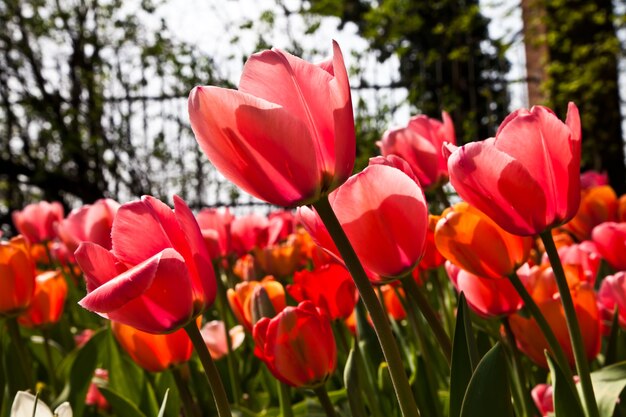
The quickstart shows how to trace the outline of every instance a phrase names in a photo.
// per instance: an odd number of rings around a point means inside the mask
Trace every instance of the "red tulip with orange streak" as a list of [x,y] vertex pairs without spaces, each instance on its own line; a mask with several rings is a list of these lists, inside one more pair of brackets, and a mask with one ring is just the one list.
[[229,303],[234,314],[237,319],[247,330],[251,331],[253,326],[252,301],[253,293],[256,287],[261,286],[265,290],[274,309],[275,313],[278,313],[286,307],[286,301],[285,290],[281,283],[277,281],[271,276],[267,276],[261,281],[248,281],[236,284],[235,289],[228,289],[227,296]]
[[272,319],[264,317],[255,324],[253,331],[253,335],[256,347],[254,352],[256,356],[263,360],[272,374],[281,381],[295,387],[305,387],[314,388],[320,386],[332,375],[336,366],[336,346],[329,318],[309,301],[303,301],[296,307],[289,306]]

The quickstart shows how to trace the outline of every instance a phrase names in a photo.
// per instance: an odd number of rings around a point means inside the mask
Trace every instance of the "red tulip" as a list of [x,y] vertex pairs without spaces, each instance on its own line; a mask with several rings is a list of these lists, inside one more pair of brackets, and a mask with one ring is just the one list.
[[30,255],[30,251],[28,243],[21,235],[9,241],[0,241],[0,317],[17,315],[23,311],[29,306],[34,295],[35,285],[35,265]]
[[[329,195],[329,201],[346,234],[365,269],[374,274],[370,278],[378,281],[402,276],[410,272],[417,264],[423,255],[428,227],[428,214],[426,202],[421,186],[402,170],[384,164],[375,164],[369,166],[359,173],[351,177],[345,184]],[[306,207],[301,207],[298,212],[301,221],[317,243],[337,255],[337,250],[334,244],[330,244],[328,233],[314,211]]]
[[501,227],[511,233],[519,235],[533,235],[568,221],[576,214],[580,200],[580,179],[579,172],[581,153],[581,132],[579,114],[576,105],[570,102],[566,123],[562,123],[549,108],[535,105],[531,110],[521,109],[510,114],[499,127],[495,137],[481,142],[473,142],[458,148],[449,144],[443,149],[447,155],[451,183],[462,198],[490,217]]
[[547,417],[554,413],[553,390],[552,386],[547,384],[537,384],[531,391],[531,395],[536,406],[540,413],[542,417]]
[[349,273],[344,266],[335,263],[331,263],[317,268],[312,271],[304,270],[296,272],[293,278],[294,284],[287,286],[287,291],[296,301],[300,302],[306,300],[312,301],[315,306],[323,310],[332,320],[342,318],[344,319],[351,315],[357,301],[355,285]]
[[390,284],[382,285],[378,288],[382,294],[384,306],[385,310],[390,317],[397,321],[402,320],[406,318],[407,314],[401,301],[398,296],[399,293],[405,299],[405,294],[403,289],[398,287],[394,288],[394,286]]
[[441,149],[445,142],[456,144],[454,128],[451,118],[447,112],[442,112],[443,123],[423,115],[412,117],[407,127],[389,130],[384,133],[382,140],[377,143],[383,156],[394,155],[400,156],[408,162],[421,184],[427,188],[447,180],[448,170],[446,161],[442,154]]
[[191,358],[192,352],[192,343],[184,329],[180,329],[174,332],[167,334],[153,334],[144,332],[118,322],[112,321],[111,328],[113,334],[120,345],[124,349],[137,365],[150,372],[160,372],[165,370],[174,365],[186,362]]
[[623,329],[626,329],[626,272],[620,270],[617,274],[605,277],[601,284],[598,294],[598,304],[604,317],[609,320],[612,320],[615,309],[617,309],[619,324]]
[[109,378],[109,374],[107,370],[99,368],[95,368],[94,377],[88,389],[85,400],[85,404],[90,406],[94,406],[99,409],[105,411],[109,409],[109,405],[105,397],[100,392],[96,383],[96,380],[100,380],[99,383],[104,383],[108,382]]
[[111,250],[111,230],[114,217],[120,205],[120,204],[111,199],[100,199],[92,205],[87,204],[78,209],[71,212],[66,219],[60,221],[58,225],[58,233],[61,240],[67,245],[69,250],[73,253],[78,247],[81,241],[88,241],[96,243],[108,250]]
[[276,49],[252,55],[244,67],[238,91],[214,87],[194,87],[189,96],[189,112],[192,129],[203,151],[222,174],[248,193],[276,205],[289,206],[312,203],[344,182],[352,172],[355,156],[355,134],[349,82],[339,45],[333,43],[333,58],[316,65],[308,63],[283,51]]
[[466,297],[468,305],[471,309],[479,315],[486,318],[493,317],[507,316],[517,311],[522,305],[522,301],[509,279],[503,277],[499,278],[490,278],[478,276],[466,271],[447,261],[446,264],[446,270],[450,279],[459,293],[463,292]]
[[263,318],[254,326],[253,335],[256,346],[255,355],[263,360],[272,374],[281,381],[295,387],[315,387],[323,384],[334,371],[336,364],[336,347],[329,319],[322,311],[317,309],[310,301],[304,301],[296,307],[288,307],[272,319]]
[[48,325],[58,322],[63,312],[68,289],[66,282],[60,271],[48,271],[37,275],[34,295],[29,307],[18,319],[19,323],[27,327],[36,327]]
[[63,219],[64,212],[63,207],[59,202],[51,202],[43,201],[27,205],[23,210],[13,211],[12,216],[13,222],[17,230],[28,239],[30,243],[38,243],[44,241],[53,239],[57,234],[55,228],[56,223]]
[[437,268],[442,265],[443,265],[446,260],[439,250],[437,249],[435,241],[435,232],[436,226],[441,217],[437,215],[429,215],[428,220],[428,229],[426,239],[424,255],[418,266],[420,270],[425,270]]
[[90,242],[82,242],[75,256],[86,277],[88,294],[80,301],[81,306],[111,320],[118,321],[149,333],[168,333],[185,325],[212,303],[216,293],[216,283],[211,262],[198,225],[192,213],[181,198],[174,196],[175,212],[161,201],[145,195],[141,200],[122,205],[114,220],[112,231],[112,250],[108,251],[101,246]]
[[592,239],[599,253],[609,264],[613,268],[617,270],[626,270],[626,223],[605,222],[595,227],[592,232]]

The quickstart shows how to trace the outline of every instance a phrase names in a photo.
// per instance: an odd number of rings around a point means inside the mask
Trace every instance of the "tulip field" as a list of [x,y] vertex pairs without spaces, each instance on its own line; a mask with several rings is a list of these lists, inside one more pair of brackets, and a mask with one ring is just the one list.
[[574,98],[563,116],[544,106],[516,110],[501,122],[495,137],[457,146],[453,121],[444,110],[441,121],[417,114],[404,127],[387,129],[365,169],[354,173],[356,141],[350,85],[340,46],[333,41],[331,58],[315,65],[278,49],[256,53],[246,61],[238,90],[192,85],[188,103],[189,120],[200,149],[225,177],[247,193],[273,205],[269,213],[240,214],[223,207],[193,211],[178,195],[168,202],[146,195],[124,203],[104,198],[66,212],[59,202],[38,201],[12,213],[14,234],[0,237],[0,417],[60,416],[185,417],[215,416],[440,417],[626,417],[626,265],[626,196],[617,196],[603,172],[581,172],[581,118]]

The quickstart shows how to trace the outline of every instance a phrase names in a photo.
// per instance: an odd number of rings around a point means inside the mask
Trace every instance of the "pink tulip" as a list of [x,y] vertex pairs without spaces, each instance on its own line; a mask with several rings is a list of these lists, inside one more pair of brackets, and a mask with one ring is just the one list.
[[541,416],[546,417],[553,413],[554,413],[553,392],[553,386],[546,384],[537,384],[531,391],[531,395],[535,404],[541,415]]
[[612,320],[615,309],[617,308],[619,324],[623,329],[626,329],[626,272],[622,271],[614,275],[608,276],[602,281],[598,295],[598,304],[603,315],[607,320]]
[[64,213],[63,206],[58,202],[52,202],[43,201],[27,205],[23,210],[13,211],[12,216],[13,222],[17,230],[28,239],[30,243],[38,243],[44,241],[53,239],[57,234],[55,228],[55,224],[63,219]]
[[149,333],[167,333],[184,326],[213,302],[216,291],[216,283],[211,262],[198,225],[192,213],[181,198],[174,196],[175,211],[154,197],[144,196],[141,200],[122,205],[114,220],[112,231],[112,250],[108,251],[101,246],[91,242],[82,242],[75,255],[86,277],[88,294],[80,301],[81,306],[102,316],[128,325]]
[[238,217],[231,222],[232,249],[240,256],[256,248],[263,248],[276,242],[282,228],[282,224],[277,221],[271,223],[267,217],[258,213],[255,213]]
[[223,210],[205,208],[199,211],[196,218],[202,232],[206,244],[212,259],[226,256],[231,250],[232,245],[231,230],[231,225],[235,218],[227,208]]
[[[417,264],[423,255],[428,224],[428,210],[422,189],[415,181],[401,170],[390,166],[376,163],[367,167],[361,172],[351,177],[346,183],[329,195],[329,201],[346,234],[365,269],[378,277],[373,280],[399,277],[411,271]],[[300,220],[316,242],[335,254],[336,248],[328,243],[328,234],[315,212],[307,207],[300,207],[299,212]]]
[[507,117],[497,131],[496,137],[458,147],[448,144],[443,148],[447,156],[451,183],[462,198],[486,214],[508,232],[519,235],[533,235],[566,222],[576,214],[580,200],[580,179],[579,172],[581,153],[581,130],[578,110],[575,104],[569,103],[567,121],[563,124],[550,109],[540,106],[533,107],[530,111],[523,109],[514,112]]
[[[202,327],[201,332],[202,337],[208,349],[211,356],[214,360],[220,359],[228,354],[228,349],[225,325],[222,321],[213,320],[213,321],[208,322]],[[234,351],[242,344],[245,338],[245,332],[243,326],[239,325],[236,325],[228,331],[231,344],[231,349]]]
[[120,205],[120,204],[111,199],[100,199],[92,205],[87,204],[71,212],[66,219],[60,221],[57,228],[60,239],[64,242],[72,253],[78,248],[80,242],[87,241],[96,243],[108,250],[111,250],[111,230],[114,217]]
[[492,317],[507,316],[517,311],[522,305],[522,301],[518,294],[509,280],[505,277],[499,278],[483,278],[466,271],[456,266],[449,261],[446,261],[445,268],[450,279],[458,292],[462,292],[465,294],[469,307],[480,316],[488,318]]
[[626,270],[626,223],[605,222],[595,227],[592,231],[592,238],[599,253],[609,264],[613,268],[617,270]]
[[316,65],[306,62],[283,51],[276,49],[251,55],[244,67],[238,91],[214,87],[195,87],[190,94],[188,107],[192,129],[203,151],[222,174],[248,193],[265,201],[282,206],[289,206],[312,203],[344,182],[352,172],[355,156],[355,132],[349,82],[339,45],[333,43],[334,57]]
[[591,170],[583,172],[580,176],[581,182],[581,186],[582,190],[594,187],[606,185],[609,185],[608,173],[604,172],[600,173],[600,172]]
[[441,151],[442,147],[445,142],[456,144],[454,126],[448,112],[442,112],[443,122],[421,115],[411,118],[407,127],[389,130],[384,133],[382,140],[377,143],[381,150],[383,156],[394,155],[400,156],[407,161],[423,186],[428,187],[435,185],[443,181],[447,180],[448,174],[447,162]]

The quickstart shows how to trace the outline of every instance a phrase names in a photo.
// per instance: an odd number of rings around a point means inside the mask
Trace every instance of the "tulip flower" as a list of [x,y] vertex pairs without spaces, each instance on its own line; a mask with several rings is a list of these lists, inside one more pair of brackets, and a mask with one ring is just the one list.
[[553,389],[552,385],[544,384],[537,384],[531,391],[531,396],[534,402],[542,417],[547,417],[554,413]]
[[272,228],[277,227],[276,225],[280,225],[277,240],[281,241],[286,239],[295,232],[296,226],[296,221],[294,212],[287,210],[276,210],[268,214],[268,219],[270,223]]
[[464,292],[469,307],[480,316],[486,318],[507,316],[515,312],[521,308],[522,304],[522,300],[509,280],[503,277],[499,278],[491,278],[481,277],[464,270],[447,260],[445,268],[451,281],[458,292]]
[[623,329],[626,329],[626,272],[620,270],[617,274],[605,277],[601,284],[598,294],[598,304],[605,318],[612,320],[615,309],[617,309],[619,324]]
[[588,188],[582,192],[581,202],[577,213],[570,221],[562,227],[571,233],[580,241],[591,238],[592,229],[599,224],[610,221],[615,221],[617,218],[618,202],[616,194],[609,185]]
[[[600,351],[601,334],[600,319],[596,296],[592,288],[579,274],[580,269],[572,268],[565,269],[577,319],[581,329],[585,354],[588,360],[592,360]],[[553,331],[571,366],[575,363],[564,313],[551,269],[546,267],[542,272],[526,279],[526,286]],[[544,350],[548,349],[548,345],[534,318],[527,318],[518,313],[510,316],[509,321],[518,344],[518,348],[534,362],[543,367],[547,368]]]
[[498,225],[510,233],[520,235],[535,235],[549,228],[565,223],[576,214],[580,200],[580,179],[579,172],[581,153],[581,131],[579,113],[575,104],[569,103],[566,122],[562,123],[550,109],[542,106],[535,106],[530,111],[523,109],[511,113],[500,126],[495,137],[481,142],[473,142],[460,147],[448,144],[443,149],[447,156],[451,184],[462,198],[495,221]]
[[580,174],[581,182],[581,188],[584,190],[593,187],[609,185],[608,173],[604,172],[600,173],[601,172],[590,170],[584,172]]
[[424,254],[418,266],[420,270],[425,270],[437,268],[442,265],[443,265],[446,259],[436,247],[435,238],[435,232],[436,226],[441,217],[437,215],[428,215],[428,229],[426,238]]
[[30,305],[26,311],[18,318],[18,322],[22,325],[28,327],[40,327],[58,322],[63,312],[68,289],[66,282],[60,271],[48,271],[37,275],[34,295]]
[[314,305],[324,311],[332,320],[339,319],[344,319],[351,315],[357,301],[355,285],[349,273],[344,266],[335,263],[331,263],[315,269],[311,271],[305,270],[296,272],[293,279],[294,284],[288,286],[287,291],[296,301],[300,302],[306,300],[312,301]]
[[255,281],[259,279],[264,276],[256,259],[252,254],[246,254],[236,260],[234,265],[232,269],[234,275],[245,281]]
[[611,267],[617,270],[626,270],[626,223],[605,222],[595,227],[592,232],[592,238],[595,245],[602,258],[606,260]]
[[141,200],[125,204],[120,207],[114,220],[112,231],[112,250],[108,251],[101,246],[90,242],[82,242],[75,255],[87,281],[87,294],[78,304],[111,320],[118,321],[149,333],[169,333],[187,324],[213,302],[216,294],[216,282],[211,262],[198,225],[192,213],[182,199],[174,196],[175,212],[161,201],[145,195]]
[[[364,268],[371,273],[370,280],[383,281],[408,274],[417,264],[423,255],[428,227],[428,213],[423,191],[417,182],[402,169],[376,162],[359,173],[351,177],[345,184],[329,195],[329,201],[335,213]],[[314,210],[302,206],[298,211],[299,219],[318,244],[337,256],[338,252],[321,221]]]
[[260,281],[248,281],[237,284],[234,289],[228,289],[227,296],[229,303],[234,314],[237,319],[247,330],[252,331],[253,324],[252,305],[252,296],[254,291],[257,286],[261,286],[266,292],[272,304],[275,313],[278,313],[286,307],[286,302],[285,291],[283,287],[279,282],[275,281],[273,277],[269,276]]
[[258,213],[254,213],[249,215],[238,217],[233,220],[231,224],[232,248],[239,256],[251,251],[255,248],[263,248],[276,242],[282,228],[282,224],[275,222],[271,223],[267,217]]
[[322,311],[318,309],[309,301],[304,301],[296,307],[289,306],[273,318],[263,318],[254,325],[253,335],[256,346],[254,352],[256,356],[263,360],[272,374],[281,381],[295,387],[305,387],[314,388],[323,384],[330,375],[334,372],[336,364],[336,347],[329,319]]
[[51,202],[42,201],[40,202],[27,205],[23,210],[13,211],[12,216],[13,222],[17,230],[28,239],[31,244],[37,243],[53,239],[57,234],[54,226],[63,219],[64,213],[63,206],[58,202]]
[[214,87],[195,87],[189,95],[189,112],[192,129],[201,148],[215,167],[227,178],[253,196],[280,206],[290,206],[313,203],[343,183],[351,175],[355,157],[355,133],[349,81],[339,46],[333,42],[333,57],[317,65],[308,63],[277,48],[252,55],[245,64],[238,91]]
[[528,259],[532,243],[532,238],[517,236],[505,231],[484,214],[466,203],[462,202],[455,205],[443,214],[436,227],[434,239],[438,250],[446,258],[459,267],[470,273],[480,277],[500,279],[511,274]]
[[[585,241],[579,244],[564,245],[558,248],[559,257],[563,265],[568,266],[574,266],[582,268],[583,276],[585,281],[589,282],[593,285],[595,283],[601,260],[599,253],[594,243],[590,241]],[[546,253],[544,254],[542,264],[546,266],[550,264]]]
[[17,315],[23,311],[29,306],[34,295],[35,285],[35,266],[30,255],[30,251],[28,243],[21,235],[9,241],[0,241],[0,316],[12,316]]
[[34,395],[25,391],[18,391],[11,406],[10,417],[72,417],[73,413],[70,404],[66,401],[61,404],[52,412],[46,404]]
[[[202,337],[206,345],[213,360],[217,360],[227,355],[228,353],[228,342],[226,338],[226,330],[224,322],[222,321],[213,320],[213,321],[208,322],[202,327],[201,332]],[[236,350],[243,342],[245,338],[245,333],[243,328],[240,324],[231,328],[228,332],[232,350]]]
[[120,204],[111,199],[100,199],[91,205],[87,204],[71,212],[66,219],[59,221],[57,228],[59,237],[67,246],[72,253],[78,248],[80,242],[87,241],[96,243],[108,250],[111,250],[111,230],[114,217],[120,205]]
[[406,318],[407,314],[401,301],[398,296],[399,293],[403,298],[405,295],[404,290],[398,287],[396,288],[389,284],[380,286],[379,288],[382,294],[384,306],[387,313],[390,317],[397,321],[402,320]]
[[106,399],[99,390],[98,386],[96,382],[102,383],[108,381],[109,377],[109,374],[107,370],[99,368],[95,368],[94,377],[88,389],[85,400],[85,404],[89,406],[93,406],[100,410],[105,411],[109,409],[109,405]]
[[199,211],[196,217],[209,252],[212,259],[227,256],[231,250],[232,243],[231,232],[231,225],[235,218],[227,208],[223,210],[205,208]]
[[447,163],[440,150],[445,142],[456,144],[454,126],[448,112],[442,112],[443,123],[423,115],[416,116],[411,118],[407,127],[389,130],[385,132],[381,141],[377,142],[383,156],[396,155],[401,157],[407,161],[421,184],[426,188],[439,184],[443,181],[447,181],[448,173]]
[[257,247],[252,251],[260,267],[264,270],[266,274],[282,278],[289,276],[294,273],[299,264],[301,259],[300,254],[300,250],[296,240],[290,240],[266,247],[262,249]]
[[168,334],[152,334],[144,332],[118,322],[112,321],[111,328],[113,334],[120,345],[124,349],[137,365],[150,372],[160,372],[165,370],[172,366],[186,362],[191,358],[192,352],[192,343],[184,329],[180,329]]

